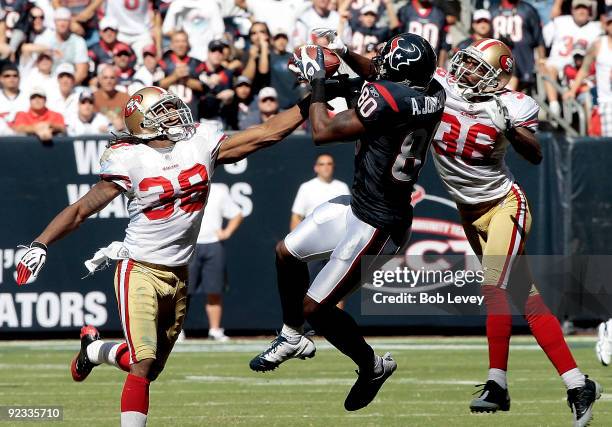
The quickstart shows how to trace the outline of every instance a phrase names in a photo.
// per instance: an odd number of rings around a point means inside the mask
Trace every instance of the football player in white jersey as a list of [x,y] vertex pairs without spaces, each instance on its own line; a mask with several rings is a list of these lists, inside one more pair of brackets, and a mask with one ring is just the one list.
[[86,218],[102,209],[118,196],[124,194],[128,200],[129,221],[124,242],[115,242],[105,249],[98,252],[92,261],[94,267],[109,258],[117,260],[115,285],[121,321],[126,341],[122,343],[103,342],[94,326],[84,326],[81,331],[81,349],[70,365],[74,381],[83,381],[95,366],[105,362],[128,372],[121,399],[121,425],[126,426],[145,426],[149,401],[149,383],[159,375],[182,327],[186,309],[187,264],[193,252],[207,199],[210,180],[216,165],[237,162],[251,153],[280,141],[302,123],[307,113],[308,101],[279,114],[265,123],[228,137],[214,127],[194,123],[189,109],[177,96],[158,87],[145,87],[131,96],[124,109],[125,122],[129,133],[119,140],[112,142],[101,158],[101,180],[84,196],[58,214],[34,241],[17,266],[17,283],[21,285],[32,282],[38,275],[46,259],[47,246],[76,229]]
[[456,54],[451,61],[449,73],[439,68],[435,78],[445,87],[447,97],[443,118],[432,145],[435,165],[445,186],[457,204],[467,238],[473,250],[481,259],[484,272],[482,291],[487,309],[486,329],[489,348],[489,376],[480,396],[472,400],[470,407],[473,412],[508,411],[510,406],[506,375],[512,319],[509,304],[510,297],[525,318],[532,333],[561,376],[567,388],[568,403],[574,415],[574,426],[584,426],[592,419],[592,406],[601,393],[601,386],[580,372],[563,336],[559,322],[546,306],[533,283],[526,261],[519,259],[524,253],[524,244],[531,227],[531,214],[525,193],[505,164],[504,157],[508,145],[512,145],[516,151],[533,164],[539,164],[542,159],[540,147],[534,134],[537,128],[538,105],[527,95],[505,89],[513,70],[513,57],[508,47],[498,40],[484,39],[473,43]]

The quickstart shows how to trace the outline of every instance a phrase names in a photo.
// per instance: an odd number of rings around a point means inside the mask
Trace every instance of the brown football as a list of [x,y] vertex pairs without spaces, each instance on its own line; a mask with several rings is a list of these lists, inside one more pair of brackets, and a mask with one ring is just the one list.
[[[322,47],[324,54],[325,69],[327,78],[331,77],[338,69],[340,65],[340,59],[336,53],[326,47]],[[316,46],[312,45],[308,45],[306,51],[309,57],[316,60]],[[294,53],[300,60],[302,53],[302,45],[294,49]],[[289,63],[293,63],[293,56],[289,59]]]

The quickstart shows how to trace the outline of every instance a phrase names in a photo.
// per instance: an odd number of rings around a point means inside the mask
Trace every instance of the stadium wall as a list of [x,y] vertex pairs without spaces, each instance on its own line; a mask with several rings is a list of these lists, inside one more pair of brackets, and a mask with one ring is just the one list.
[[[97,215],[85,222],[79,230],[51,247],[45,268],[35,283],[19,288],[15,283],[15,266],[22,250],[17,245],[29,243],[58,211],[81,196],[98,180],[99,160],[108,140],[98,138],[57,138],[51,146],[41,145],[35,138],[3,138],[0,142],[0,158],[4,159],[2,178],[4,194],[0,210],[0,262],[0,333],[72,331],[87,322],[107,332],[120,332],[112,280],[113,267],[87,277],[83,264],[97,249],[122,238],[127,222],[127,212],[123,199],[117,199]],[[314,147],[307,136],[295,135],[273,148],[260,152],[237,164],[220,167],[215,173],[213,180],[227,184],[233,197],[243,210],[245,222],[227,244],[230,287],[225,298],[224,324],[227,330],[272,330],[280,325],[280,312],[274,273],[274,245],[287,234],[291,206],[299,185],[313,176],[312,167],[315,154],[328,150],[336,159],[336,177],[350,183],[354,148],[352,144],[335,145],[324,150]],[[543,133],[540,137],[545,161],[538,167],[530,165],[511,150],[507,158],[510,167],[530,199],[534,220],[527,251],[536,254],[609,254],[612,247],[612,187],[602,173],[612,161],[612,141],[566,138]],[[429,160],[422,172],[414,197],[415,217],[410,248],[412,252],[466,253],[468,247],[455,209]],[[346,308],[356,314],[361,324],[374,327],[433,326],[480,326],[482,319],[463,318],[400,316],[359,316],[359,298],[351,298]],[[186,328],[193,330],[207,328],[201,300],[195,299],[188,314]],[[581,314],[581,306],[575,304],[562,314]],[[545,297],[550,283],[540,286]]]

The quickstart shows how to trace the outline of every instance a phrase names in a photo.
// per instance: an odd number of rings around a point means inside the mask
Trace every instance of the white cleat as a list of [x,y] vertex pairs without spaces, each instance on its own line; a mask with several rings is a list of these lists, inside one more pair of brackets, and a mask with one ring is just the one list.
[[283,335],[279,334],[271,343],[268,348],[251,360],[249,365],[252,370],[259,372],[269,371],[273,370],[285,361],[294,358],[305,359],[315,357],[316,349],[314,342],[305,335],[301,335],[299,341],[294,344],[290,343]]
[[606,322],[601,323],[598,328],[598,340],[595,348],[598,360],[605,366],[611,365],[612,357],[612,318]]

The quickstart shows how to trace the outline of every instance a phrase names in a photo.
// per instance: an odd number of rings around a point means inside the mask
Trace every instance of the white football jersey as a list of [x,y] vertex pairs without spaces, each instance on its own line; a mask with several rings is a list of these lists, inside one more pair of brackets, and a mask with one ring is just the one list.
[[148,0],[125,0],[123,1],[115,0],[106,2],[105,16],[113,17],[118,24],[119,32],[128,35],[136,35],[150,32],[152,27],[151,17],[149,13],[151,2]]
[[586,49],[595,41],[602,32],[601,24],[597,21],[590,22],[581,27],[577,25],[571,15],[564,15],[554,18],[551,24],[553,28],[552,33],[551,51],[549,56],[550,60],[560,68],[572,62],[573,58],[572,54],[574,45],[579,44],[583,44]]
[[157,150],[145,144],[118,143],[108,148],[101,158],[101,179],[114,182],[123,188],[128,200],[128,211],[130,220],[127,228],[124,243],[131,259],[167,266],[180,266],[188,263],[194,249],[208,195],[209,187],[220,145],[226,137],[215,125],[199,125],[193,137],[176,143],[173,148],[166,150]]
[[[444,185],[456,202],[467,204],[475,204],[503,197],[511,188],[514,178],[505,163],[504,158],[509,142],[495,125],[484,109],[487,103],[495,103],[494,100],[483,102],[469,102],[462,98],[452,82],[447,79],[447,72],[439,68],[433,76],[444,86],[447,95],[445,107],[441,122],[432,143],[432,151],[435,165]],[[513,127],[525,127],[535,131],[537,127],[538,105],[532,98],[522,93],[508,90],[500,95],[500,99],[506,107]]]

